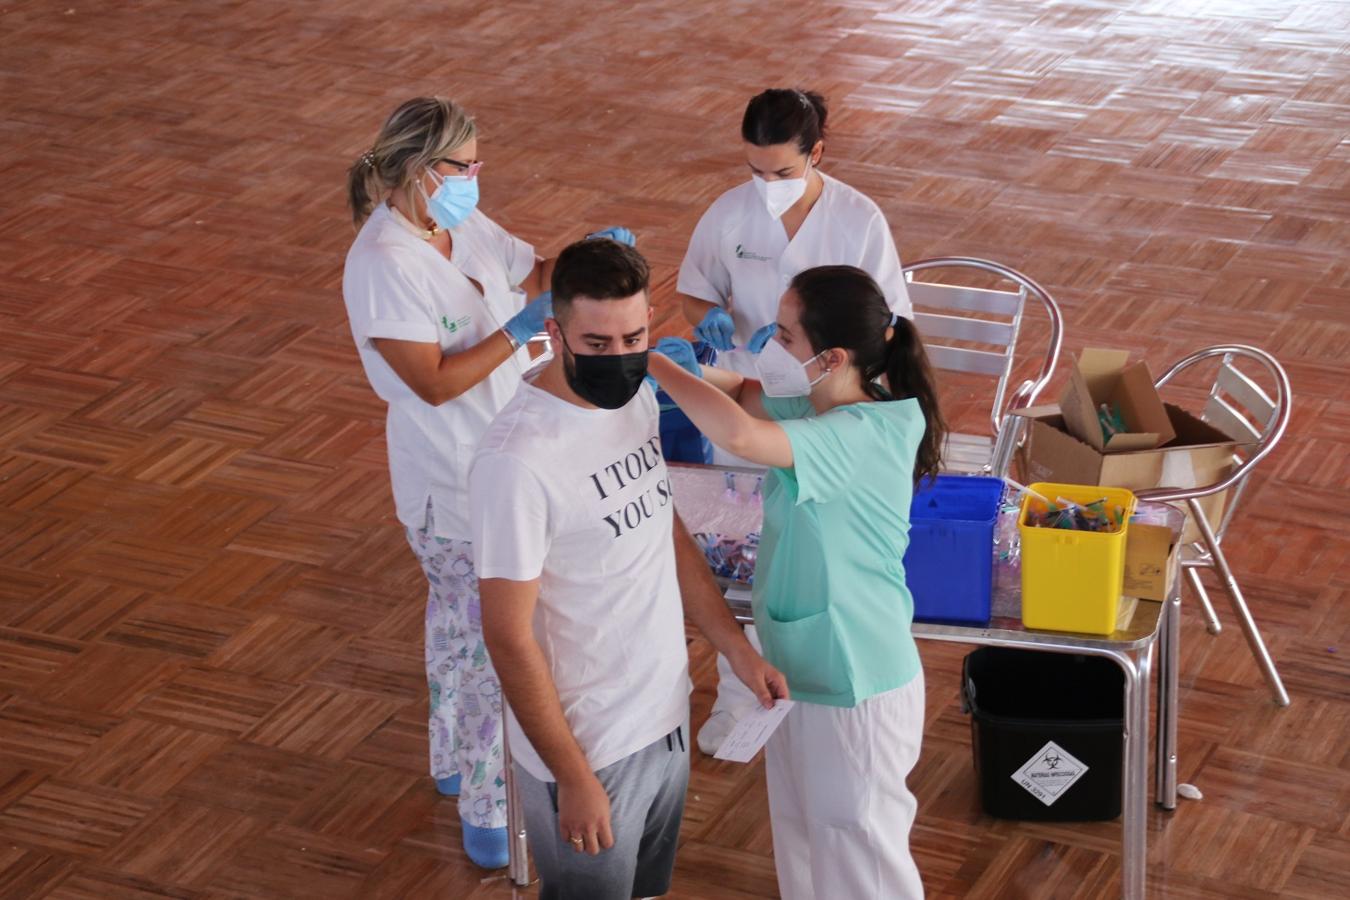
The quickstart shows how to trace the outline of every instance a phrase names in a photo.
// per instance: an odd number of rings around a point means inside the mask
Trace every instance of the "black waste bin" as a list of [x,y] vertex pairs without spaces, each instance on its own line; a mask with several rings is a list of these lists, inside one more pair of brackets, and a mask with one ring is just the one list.
[[963,665],[963,700],[972,717],[972,745],[983,808],[989,815],[1006,819],[1045,821],[1098,821],[1114,819],[1121,813],[1124,674],[1113,661],[1100,657],[988,647],[969,653]]

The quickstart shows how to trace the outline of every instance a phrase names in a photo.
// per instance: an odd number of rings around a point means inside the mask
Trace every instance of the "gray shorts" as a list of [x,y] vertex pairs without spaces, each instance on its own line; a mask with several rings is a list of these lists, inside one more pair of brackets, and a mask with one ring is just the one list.
[[526,822],[528,845],[540,878],[539,900],[622,900],[663,895],[670,889],[689,774],[688,722],[645,748],[595,773],[610,798],[613,847],[594,856],[578,852],[561,836],[556,803],[557,783],[539,781],[517,764],[514,775]]

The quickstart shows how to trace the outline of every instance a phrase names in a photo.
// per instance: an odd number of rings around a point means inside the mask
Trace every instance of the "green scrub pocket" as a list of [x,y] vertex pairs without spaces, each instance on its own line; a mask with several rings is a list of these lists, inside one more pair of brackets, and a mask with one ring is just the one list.
[[770,628],[759,634],[769,660],[787,676],[790,692],[826,696],[851,694],[852,683],[848,664],[831,621],[830,612],[826,610],[794,621],[783,621],[768,613]]

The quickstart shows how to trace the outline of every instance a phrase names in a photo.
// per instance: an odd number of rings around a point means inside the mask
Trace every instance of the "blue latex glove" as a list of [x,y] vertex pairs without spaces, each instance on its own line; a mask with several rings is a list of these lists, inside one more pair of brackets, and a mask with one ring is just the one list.
[[504,324],[503,329],[522,345],[535,335],[544,330],[544,321],[552,315],[552,298],[551,291],[545,291],[534,299]]
[[693,348],[690,342],[682,338],[676,337],[664,337],[658,341],[652,352],[662,355],[679,365],[683,369],[698,377],[702,377],[702,369],[696,358]]
[[776,333],[777,327],[775,322],[767,325],[757,330],[751,337],[746,346],[748,350],[752,353],[758,354],[772,337]]
[[631,247],[635,246],[636,239],[634,233],[627,228],[620,226],[613,226],[587,235],[587,239],[600,238],[608,238]]
[[694,329],[696,337],[719,351],[727,351],[733,349],[734,324],[732,318],[726,310],[720,307],[714,306],[708,310],[701,322]]
[[[692,345],[687,340],[676,337],[666,337],[660,339],[650,352],[662,355],[674,362],[682,368],[698,377],[702,377],[702,369],[696,358]],[[661,390],[653,375],[647,375],[644,380],[654,391]]]

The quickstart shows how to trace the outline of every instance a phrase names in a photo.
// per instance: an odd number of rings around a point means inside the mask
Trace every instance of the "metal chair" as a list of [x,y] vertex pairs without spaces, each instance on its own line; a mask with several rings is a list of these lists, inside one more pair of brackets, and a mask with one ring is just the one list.
[[[1292,395],[1287,374],[1275,358],[1262,350],[1244,345],[1220,345],[1199,350],[1179,361],[1155,381],[1159,389],[1188,367],[1220,357],[1219,370],[1200,418],[1240,441],[1248,441],[1245,459],[1235,454],[1235,468],[1226,478],[1207,486],[1191,488],[1163,487],[1135,492],[1139,499],[1166,502],[1185,501],[1203,539],[1183,548],[1181,564],[1202,605],[1208,629],[1214,635],[1222,630],[1213,606],[1200,578],[1200,568],[1215,569],[1222,581],[1251,650],[1279,706],[1287,706],[1291,702],[1220,545],[1254,467],[1272,451],[1285,432],[1290,418]],[[1232,489],[1216,532],[1204,517],[1199,499]],[[1261,364],[1275,385],[1274,399],[1234,364],[1239,358]]]
[[[955,472],[1004,474],[1011,459],[1011,430],[1000,429],[1006,410],[1033,405],[1053,374],[1062,344],[1062,317],[1057,303],[1045,289],[1024,274],[1003,265],[982,259],[961,257],[939,257],[918,261],[903,267],[911,301],[916,308],[914,319],[933,367],[946,371],[990,376],[996,379],[990,414],[990,434],[950,434],[943,452],[944,469]],[[1007,388],[1015,363],[1015,355],[1028,295],[1041,302],[1050,324],[1049,342],[1037,376],[1020,384],[1008,399]],[[934,269],[963,269],[991,273],[1016,286],[1012,291],[913,281],[914,273]],[[997,350],[980,350],[961,345],[972,343],[991,346]],[[937,312],[918,311],[920,306]]]

